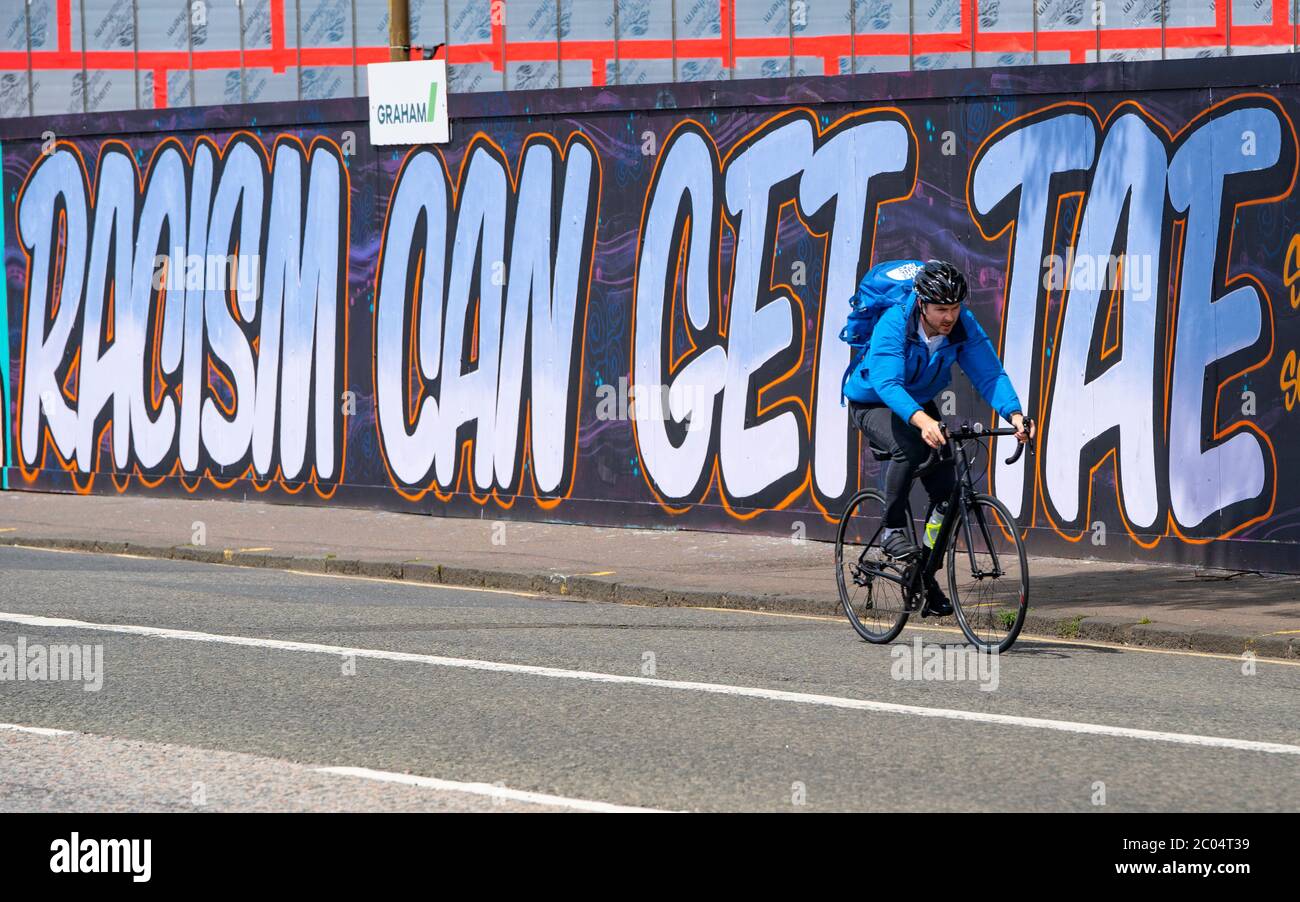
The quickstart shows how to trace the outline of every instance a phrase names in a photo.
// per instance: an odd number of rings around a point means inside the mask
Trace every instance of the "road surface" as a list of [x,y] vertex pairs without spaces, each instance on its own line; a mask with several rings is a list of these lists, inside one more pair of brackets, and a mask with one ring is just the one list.
[[907,629],[893,648],[863,644],[844,621],[829,618],[564,601],[543,596],[107,555],[0,547],[5,582],[0,610],[0,651],[74,645],[103,655],[99,689],[82,680],[0,679],[0,811],[367,810],[494,811],[648,809],[671,811],[765,810],[1300,811],[1300,666],[1285,662],[1022,638],[995,666],[942,679],[910,661],[916,637],[965,654],[957,631]]

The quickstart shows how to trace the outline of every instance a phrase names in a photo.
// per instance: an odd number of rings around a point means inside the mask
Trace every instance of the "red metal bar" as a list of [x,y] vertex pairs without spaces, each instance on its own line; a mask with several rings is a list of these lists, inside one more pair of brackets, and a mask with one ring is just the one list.
[[[238,68],[269,68],[279,74],[298,64],[342,66],[387,60],[388,47],[285,47],[285,0],[271,0],[271,47],[240,51],[232,50],[164,51],[73,51],[71,35],[72,0],[57,0],[57,50],[0,52],[0,68],[46,70],[90,68],[108,70],[152,69],[155,73],[154,104],[163,105],[167,100],[167,72],[179,69]],[[730,69],[741,58],[787,56],[791,45],[787,37],[736,37],[735,0],[720,0],[720,32],[718,38],[672,39],[619,40],[617,52],[621,58],[641,59],[718,58]],[[1165,29],[1165,46],[1174,48],[1225,47],[1230,29],[1233,46],[1293,46],[1290,0],[1271,0],[1272,22],[1264,25],[1233,25],[1228,1],[1217,3],[1214,25]],[[963,22],[959,32],[915,35],[911,42],[913,53],[924,54],[1031,51],[1036,43],[1033,32],[979,32],[975,0],[962,0]],[[549,61],[557,58],[556,41],[507,41],[504,0],[493,3],[494,21],[490,43],[451,46],[446,55],[451,64],[489,63],[500,72],[506,58],[522,61]],[[839,59],[854,53],[864,56],[900,56],[908,53],[909,36],[894,34],[796,36],[793,41],[795,55],[821,57],[825,74],[839,72]],[[606,61],[615,55],[614,40],[560,41],[559,59],[590,62],[593,85],[604,85]],[[1068,31],[1040,31],[1036,37],[1039,51],[1067,51],[1072,61],[1081,61],[1098,43],[1093,28]],[[1100,47],[1110,50],[1160,46],[1161,30],[1157,27],[1102,29]]]
[[490,3],[491,51],[485,58],[491,62],[494,70],[503,71],[505,58],[506,37],[504,24],[506,16],[505,0],[494,0]]
[[[57,21],[57,47],[59,52],[68,53],[71,49],[71,0],[58,0],[56,11]],[[84,34],[83,36],[83,48],[84,46]]]
[[[735,50],[736,42],[735,8],[734,0],[719,0],[720,8],[720,55],[724,67],[729,69],[734,67],[737,54]],[[789,44],[788,38],[784,41],[786,51],[788,54]]]
[[286,67],[283,62],[285,47],[284,0],[270,0],[271,22],[271,49],[275,56],[276,62],[272,64],[272,68],[275,73],[283,73]]

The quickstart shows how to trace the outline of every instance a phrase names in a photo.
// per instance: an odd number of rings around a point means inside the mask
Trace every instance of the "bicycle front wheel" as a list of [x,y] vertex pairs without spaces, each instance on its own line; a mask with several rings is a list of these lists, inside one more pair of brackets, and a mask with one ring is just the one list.
[[962,507],[950,541],[947,556],[948,581],[957,620],[967,639],[979,649],[999,654],[1011,647],[1023,627],[1027,611],[1029,591],[1027,558],[1019,527],[1002,502],[992,496],[978,494],[970,507]]
[[883,527],[884,497],[877,490],[863,490],[850,500],[840,521],[835,547],[836,575],[841,603],[852,626],[863,639],[873,643],[890,643],[902,630],[908,618],[905,602],[907,595],[904,567],[887,558],[880,544]]

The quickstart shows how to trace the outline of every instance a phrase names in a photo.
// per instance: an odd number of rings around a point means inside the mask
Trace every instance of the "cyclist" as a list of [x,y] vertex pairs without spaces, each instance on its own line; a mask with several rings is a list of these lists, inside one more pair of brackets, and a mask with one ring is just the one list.
[[[1021,444],[1033,438],[1033,423],[1026,425],[1021,404],[989,338],[965,304],[969,292],[964,275],[950,263],[931,260],[914,276],[912,297],[884,311],[872,332],[869,350],[844,385],[852,424],[866,435],[870,444],[889,456],[885,478],[885,511],[881,545],[888,556],[903,560],[920,557],[907,525],[906,504],[917,469],[928,459],[931,448],[940,449],[946,441],[940,427],[940,412],[932,399],[950,383],[952,363],[958,363],[987,403],[1014,426]],[[952,459],[943,459],[920,478],[932,503],[943,504],[950,496],[957,476]],[[951,604],[931,574],[926,583],[930,614],[944,616],[952,612]]]

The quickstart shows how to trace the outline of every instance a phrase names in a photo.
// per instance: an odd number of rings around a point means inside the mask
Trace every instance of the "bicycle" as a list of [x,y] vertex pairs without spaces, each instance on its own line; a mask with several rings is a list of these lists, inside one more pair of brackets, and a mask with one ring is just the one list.
[[[1027,612],[1029,592],[1028,566],[1020,527],[999,499],[976,491],[966,444],[1016,434],[1015,428],[971,429],[967,423],[954,433],[941,424],[946,440],[918,470],[918,477],[944,459],[956,458],[957,478],[932,548],[923,547],[916,558],[897,560],[885,553],[878,541],[883,530],[884,494],[876,489],[861,490],[851,498],[839,522],[835,550],[838,588],[843,607],[855,631],[866,641],[879,644],[893,642],[913,613],[928,614],[929,602],[924,588],[926,577],[935,574],[946,555],[947,580],[956,619],[967,639],[980,650],[1001,653],[1010,648],[1022,629]],[[1027,447],[1033,456],[1032,441],[1019,445],[1006,464],[1015,464]],[[887,461],[890,455],[875,446],[869,446],[875,460]],[[906,519],[916,545],[916,529],[909,502]],[[928,522],[936,506],[930,502],[924,522]]]

